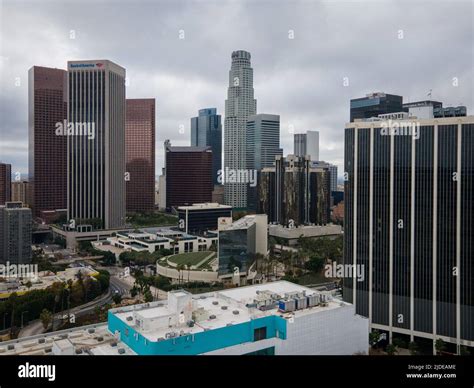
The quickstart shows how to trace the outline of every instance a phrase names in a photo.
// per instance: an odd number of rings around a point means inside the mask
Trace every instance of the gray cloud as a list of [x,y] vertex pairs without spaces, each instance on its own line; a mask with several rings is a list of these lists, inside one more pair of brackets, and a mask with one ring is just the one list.
[[[293,126],[296,133],[311,129],[320,130],[321,158],[338,164],[342,175],[343,155],[343,127],[349,116],[349,100],[375,90],[404,95],[406,101],[423,99],[431,88],[432,98],[454,105],[462,103],[473,111],[473,3],[466,1],[355,2],[277,1],[197,1],[101,1],[52,1],[32,2],[4,1],[1,14],[0,107],[0,158],[12,163],[15,170],[27,172],[27,70],[34,65],[65,68],[68,59],[110,59],[125,67],[129,78],[128,97],[155,97],[157,106],[157,173],[163,164],[163,140],[170,138],[173,144],[184,145],[189,144],[189,120],[201,107],[216,107],[223,115],[231,51],[239,49],[251,51],[254,71],[254,83],[259,112],[280,114],[281,118],[281,142],[286,154],[292,152],[292,136],[288,127]],[[179,30],[184,30],[185,40],[178,39]],[[343,87],[343,77],[349,77],[349,86]],[[452,77],[459,78],[459,86],[453,86]],[[294,39],[288,39],[289,29],[294,31]],[[179,132],[179,125],[185,125],[184,135]],[[72,29],[76,39],[69,39]],[[397,36],[403,30],[403,40]]]

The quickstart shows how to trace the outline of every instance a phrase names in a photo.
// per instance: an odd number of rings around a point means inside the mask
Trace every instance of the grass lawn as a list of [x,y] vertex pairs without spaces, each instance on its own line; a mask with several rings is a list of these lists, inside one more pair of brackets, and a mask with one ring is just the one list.
[[[170,261],[177,264],[192,265],[190,266],[196,265],[203,260],[208,256],[211,254],[215,255],[215,252],[207,251],[202,251],[200,252],[196,252],[184,253],[175,255],[168,258],[168,261]],[[207,264],[208,260],[203,265]]]
[[177,225],[178,221],[177,217],[169,214],[158,212],[153,213],[139,214],[131,214],[127,215],[127,222],[131,224],[136,228],[142,227],[163,226],[173,226]]

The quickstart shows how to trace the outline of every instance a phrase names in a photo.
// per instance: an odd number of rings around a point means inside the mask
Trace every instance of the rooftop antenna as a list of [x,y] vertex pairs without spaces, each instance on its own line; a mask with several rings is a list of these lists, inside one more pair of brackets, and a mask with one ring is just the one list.
[[432,96],[432,89],[430,89],[428,94],[427,95],[430,99]]

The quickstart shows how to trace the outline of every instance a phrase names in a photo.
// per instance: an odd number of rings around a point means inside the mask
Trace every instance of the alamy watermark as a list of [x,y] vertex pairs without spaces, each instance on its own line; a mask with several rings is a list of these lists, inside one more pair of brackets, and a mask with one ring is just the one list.
[[404,120],[400,121],[394,120],[389,119],[389,120],[381,122],[381,127],[380,134],[386,136],[412,136],[415,140],[419,139],[420,135],[420,123],[417,121],[412,121]]
[[56,136],[87,136],[88,139],[91,140],[95,139],[95,122],[68,122],[66,119],[62,122],[57,122],[55,125],[55,132]]
[[337,264],[336,262],[332,262],[332,264],[325,265],[325,271],[324,275],[328,278],[353,278],[362,283],[365,279],[365,264],[355,264],[357,265],[349,264]]
[[257,170],[247,169],[232,169],[227,167],[223,170],[218,170],[218,175],[217,179],[220,184],[229,183],[243,183],[248,184],[252,187],[256,187],[257,183]]
[[0,277],[3,278],[34,278],[34,279],[38,278],[38,264],[19,264],[11,263],[8,261],[4,264],[0,264]]

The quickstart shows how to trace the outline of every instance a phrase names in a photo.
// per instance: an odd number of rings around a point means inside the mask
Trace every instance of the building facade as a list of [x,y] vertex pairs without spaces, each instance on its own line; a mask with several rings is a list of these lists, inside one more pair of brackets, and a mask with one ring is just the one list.
[[[229,72],[229,86],[225,103],[224,164],[225,169],[233,171],[236,175],[240,175],[240,172],[247,169],[246,154],[246,127],[248,117],[256,114],[257,102],[254,98],[253,77],[253,70],[251,66],[251,56],[249,52],[241,50],[232,52],[232,61],[231,68]],[[229,205],[236,208],[247,208],[247,187],[248,182],[224,180],[225,184],[225,204]]]
[[126,169],[126,211],[142,213],[154,211],[155,202],[155,99],[126,99],[125,135]]
[[21,202],[25,205],[28,205],[29,195],[28,190],[29,192],[29,182],[25,181],[19,181],[17,182],[12,182],[11,186],[12,190],[11,189],[12,197],[12,202]]
[[187,233],[201,233],[206,232],[209,230],[217,230],[218,226],[218,219],[221,217],[232,217],[232,206],[223,205],[216,203],[202,203],[200,204],[195,204],[188,206],[181,206],[177,208],[179,221],[179,228]]
[[361,122],[347,124],[345,131],[345,175],[344,263],[361,271],[361,278],[345,277],[343,290],[344,300],[355,304],[357,313],[369,318],[371,328],[388,332],[390,339],[395,335],[405,335],[411,339],[418,338],[435,341],[441,339],[457,346],[458,353],[460,345],[474,346],[474,254],[472,241],[474,236],[474,202],[472,193],[474,188],[474,116],[467,117],[402,121],[397,124],[407,126],[411,122],[418,127],[418,136],[383,133],[380,122]]
[[319,131],[308,131],[304,134],[294,134],[294,155],[299,157],[303,157],[308,156],[314,161],[319,161]]
[[219,173],[222,168],[222,132],[221,115],[217,115],[217,108],[207,108],[203,109],[200,109],[197,117],[191,118],[191,146],[207,146],[211,147],[213,155],[212,168],[212,176],[213,184],[215,185],[219,184],[218,179]]
[[195,295],[183,290],[172,291],[168,293],[168,300],[112,309],[108,313],[108,330],[130,348],[133,354],[144,355],[337,355],[367,354],[368,350],[367,332],[368,328],[367,319],[354,314],[354,307],[331,297],[326,293],[317,291],[285,281],[280,281],[259,285],[241,287],[210,293]]
[[11,177],[11,164],[0,163],[0,205],[4,205],[6,202],[10,202],[12,197],[12,191],[11,193],[12,188]]
[[22,202],[8,202],[4,205],[0,205],[0,263],[23,264],[31,263],[32,255],[31,245],[32,243],[32,213],[31,209],[22,206]]
[[266,214],[260,214],[256,215],[248,215],[240,219],[229,224],[219,224],[219,238],[218,251],[219,263],[218,272],[220,276],[233,275],[242,273],[246,274],[253,263],[255,259],[255,254],[260,254],[266,257],[268,250],[268,235],[267,237],[268,218]]
[[74,135],[67,135],[68,153],[68,220],[74,220],[75,225],[93,224],[96,229],[118,228],[125,224],[125,174],[126,170],[125,139],[125,115],[126,111],[125,94],[125,69],[109,60],[91,60],[89,61],[68,61],[68,83],[69,87],[68,112],[68,125],[72,126]]
[[173,147],[168,140],[165,143],[165,172],[166,208],[171,209],[179,206],[188,205],[199,203],[211,202],[213,189],[212,178],[212,149],[209,147]]
[[33,66],[28,73],[29,82],[28,91],[28,104],[29,146],[28,159],[29,167],[28,171],[31,190],[29,204],[32,208],[35,216],[39,216],[42,210],[48,210],[67,209],[67,137],[64,133],[57,130],[59,126],[64,126],[67,119],[67,71],[60,69]]
[[329,222],[330,208],[330,174],[327,169],[319,168],[312,168],[310,159],[289,155],[285,158],[277,156],[275,160],[275,167],[263,169],[259,175],[258,182],[258,213],[268,214],[269,222],[292,227],[311,224],[324,225]]
[[382,93],[373,93],[365,95],[367,96],[350,100],[350,121],[352,122],[357,119],[364,119],[378,116],[380,114],[408,111],[408,109],[403,107],[403,97],[401,96]]
[[[280,116],[269,114],[258,114],[249,116],[247,123],[247,130],[246,141],[247,153],[246,157],[247,161],[247,169],[256,173],[264,168],[273,166],[277,155],[283,156],[283,151],[280,147]],[[257,186],[255,181],[255,184],[249,183],[247,190],[247,208],[253,210],[257,210]]]

